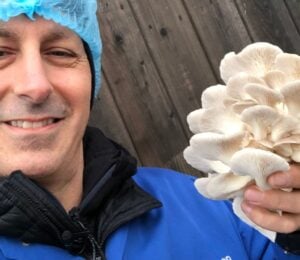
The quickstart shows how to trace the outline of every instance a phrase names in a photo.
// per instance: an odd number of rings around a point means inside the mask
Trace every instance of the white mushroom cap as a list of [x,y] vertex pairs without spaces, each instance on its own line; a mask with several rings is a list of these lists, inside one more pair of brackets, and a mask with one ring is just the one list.
[[300,144],[300,134],[296,134],[294,135],[295,134],[291,135],[285,138],[279,139],[278,141],[274,143],[273,147],[274,147],[284,144]]
[[281,115],[273,125],[273,128],[271,133],[271,137],[270,137],[273,142],[276,143],[281,139],[285,138],[289,136],[300,129],[299,122],[297,119],[289,115]]
[[249,94],[253,99],[257,101],[257,103],[261,105],[265,105],[273,107],[274,106],[278,103],[282,101],[283,97],[280,93],[275,90],[269,88],[263,85],[259,84],[254,84],[252,83],[245,86],[245,92]]
[[287,83],[288,80],[286,74],[281,71],[275,70],[267,73],[266,74],[263,78],[266,83],[270,88],[278,90]]
[[279,116],[278,112],[274,109],[267,106],[261,105],[258,105],[251,107],[244,110],[241,115],[241,120],[249,126],[250,126],[250,130],[253,134],[254,135],[254,139],[258,141],[266,138],[267,136],[271,131],[272,125],[279,117]]
[[253,148],[245,148],[235,153],[232,157],[229,165],[233,173],[243,176],[250,176],[255,179],[256,183],[260,188],[265,189],[270,188],[266,180],[269,175],[275,172],[280,171],[287,171],[289,168],[289,164],[281,157],[271,152]]
[[224,108],[214,107],[216,108],[203,109],[199,109],[192,112],[187,116],[187,120],[190,130],[194,133],[208,132],[225,133],[223,134],[232,133],[243,131],[244,125],[237,116],[237,115],[233,113],[230,109],[225,110]]
[[249,176],[238,176],[231,173],[227,173],[225,174],[211,174],[206,178],[200,178],[196,180],[194,184],[199,193],[208,198],[215,199],[230,199],[243,194],[243,190],[249,183],[254,180]]
[[234,104],[233,104],[231,108],[233,112],[238,113],[236,114],[241,114],[244,110],[253,106],[257,105],[256,101],[252,100],[244,100],[246,101],[241,101],[237,102]]
[[300,79],[300,56],[299,56],[295,54],[284,53],[280,53],[276,58],[275,65],[276,70],[283,71],[281,72],[285,73],[289,80],[295,80]]
[[224,99],[226,95],[226,87],[227,86],[218,84],[219,85],[214,85],[207,88],[202,92],[201,98],[202,108],[206,109],[211,108],[219,107],[220,109],[224,107],[223,102]]
[[236,133],[232,135],[226,135],[214,133],[200,133],[193,136],[190,140],[190,144],[193,149],[198,150],[199,156],[203,157],[204,159],[216,161],[220,161],[225,164],[228,164],[232,155],[238,150],[242,147],[245,134],[243,133]]
[[273,149],[278,155],[279,155],[283,157],[288,161],[291,161],[292,157],[296,156],[297,158],[296,151],[297,150],[296,148],[299,143],[300,145],[300,136],[299,134],[297,135],[292,135],[288,137],[281,139],[275,143],[274,142]]
[[211,120],[208,122],[209,126],[203,127],[203,123],[199,123],[199,121],[205,121],[201,118],[203,118],[203,114],[205,114],[207,110],[208,109],[198,109],[189,113],[187,117],[187,121],[189,128],[192,133],[198,133],[206,131],[214,131],[212,130],[207,130],[212,128],[211,125]]
[[290,161],[291,157],[292,157],[293,153],[292,145],[288,143],[286,143],[284,144],[274,145],[273,150],[274,152],[284,158],[285,158],[286,161]]
[[273,242],[275,242],[276,234],[277,233],[269,230],[267,230],[257,225],[248,218],[242,210],[241,208],[241,204],[243,200],[243,198],[241,197],[236,197],[233,201],[233,210],[236,215],[246,223],[251,226],[253,227],[262,234]]
[[293,116],[300,118],[300,80],[299,80],[288,83],[283,88],[282,86],[281,92],[284,98],[285,103],[288,109],[288,113]]
[[269,151],[273,151],[273,143],[267,139],[262,139],[264,140],[257,141],[254,139],[248,138],[250,139],[248,144],[243,147],[246,147],[253,148]]
[[194,185],[196,189],[199,193],[205,197],[210,199],[211,197],[209,193],[208,194],[206,188],[209,182],[212,175],[215,175],[213,174],[208,174],[208,177],[204,177],[196,179],[194,183]]
[[219,161],[213,161],[202,158],[201,154],[198,153],[198,150],[193,148],[194,147],[189,146],[184,150],[183,155],[184,158],[187,162],[189,164],[196,169],[200,170],[201,172],[208,173],[218,173],[222,174],[230,172],[230,168],[226,165]]
[[271,44],[262,42],[259,42],[246,46],[240,53],[236,54],[232,52],[227,54],[223,59],[220,65],[220,71],[221,77],[226,84],[229,79],[239,73],[244,72],[252,76],[258,77],[262,77],[269,71],[274,70],[274,65],[275,59],[278,54],[282,53],[282,50],[276,46]]
[[208,132],[225,133],[229,133],[241,131],[243,128],[243,124],[235,114],[230,109],[226,109],[224,104],[224,100],[226,97],[226,86],[222,85],[215,85],[206,89],[202,94],[202,102],[203,108],[196,110],[192,112],[187,116],[187,120],[190,130],[194,133]]
[[242,100],[249,99],[250,97],[244,90],[245,86],[250,83],[254,83],[264,85],[265,81],[259,78],[252,76],[250,76],[246,73],[242,72],[233,77],[229,78],[227,85],[226,91],[227,95],[233,98],[238,100]]
[[292,146],[293,152],[291,157],[293,161],[298,162],[296,163],[300,163],[300,144],[292,144]]

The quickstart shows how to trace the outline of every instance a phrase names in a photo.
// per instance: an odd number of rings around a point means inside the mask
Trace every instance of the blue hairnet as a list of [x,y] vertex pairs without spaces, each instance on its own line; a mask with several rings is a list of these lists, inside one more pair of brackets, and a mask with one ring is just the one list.
[[34,14],[40,15],[46,19],[49,19],[63,26],[67,27],[79,35],[88,45],[91,51],[93,61],[94,69],[95,84],[94,88],[95,90],[94,95],[96,96],[100,89],[101,73],[101,60],[102,45],[100,35],[98,22],[96,14],[97,8],[97,4],[96,0],[0,0],[0,20],[7,21],[11,18],[25,13],[30,19],[34,19]]

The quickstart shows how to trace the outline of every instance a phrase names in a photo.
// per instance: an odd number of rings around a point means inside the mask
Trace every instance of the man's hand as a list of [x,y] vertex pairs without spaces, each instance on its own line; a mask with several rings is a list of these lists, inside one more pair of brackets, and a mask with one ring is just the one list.
[[[268,182],[273,189],[265,191],[261,191],[254,185],[247,188],[244,194],[245,201],[242,204],[242,208],[246,215],[256,224],[266,229],[281,233],[290,233],[300,229],[300,165],[295,164],[290,166],[290,170],[286,172],[277,172],[268,177]],[[285,191],[281,189],[289,190],[289,189],[293,191]]]

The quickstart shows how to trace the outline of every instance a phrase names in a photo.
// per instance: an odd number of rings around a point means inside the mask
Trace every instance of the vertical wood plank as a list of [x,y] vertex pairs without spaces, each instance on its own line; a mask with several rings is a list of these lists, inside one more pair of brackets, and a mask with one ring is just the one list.
[[152,58],[165,84],[166,90],[175,106],[187,133],[189,136],[189,131],[186,122],[186,115],[193,110],[200,106],[200,99],[202,91],[208,86],[217,83],[209,62],[205,54],[185,9],[180,0],[166,0],[162,1],[152,0],[128,0],[139,25],[142,34],[150,51]]
[[106,79],[102,75],[102,85],[99,97],[95,100],[92,111],[90,116],[89,125],[96,127],[102,130],[105,135],[123,146],[134,156],[140,161],[137,154],[133,143],[122,118],[110,92]]
[[296,53],[300,53],[300,36],[290,15],[283,0],[236,0],[237,5],[243,18],[254,41],[265,41],[270,42],[277,45],[287,52]]
[[110,1],[103,0],[99,15],[104,46],[103,61],[103,69],[106,75],[111,88],[111,92],[122,115],[125,121],[126,127],[133,141],[142,164],[147,165],[154,165],[161,166],[186,145],[187,140],[177,116],[174,108],[164,88],[163,83],[149,54],[146,45],[127,2],[118,0]]
[[237,52],[250,43],[251,41],[246,28],[241,18],[234,2],[234,0],[213,0],[215,1],[207,0],[183,0],[183,2],[190,15],[190,17],[206,51],[210,60],[213,65],[214,70],[219,82],[221,82],[219,74],[219,65],[221,60],[227,52],[233,51]]
[[297,28],[298,34],[300,33],[300,0],[285,0],[285,3],[287,6],[292,19],[295,24]]

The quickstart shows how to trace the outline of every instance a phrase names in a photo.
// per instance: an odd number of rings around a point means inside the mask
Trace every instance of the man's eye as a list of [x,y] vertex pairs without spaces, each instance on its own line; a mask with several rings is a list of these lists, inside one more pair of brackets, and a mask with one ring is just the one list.
[[6,57],[7,56],[11,54],[8,52],[8,51],[0,50],[0,58]]
[[54,65],[57,66],[70,67],[75,66],[77,61],[78,61],[79,57],[76,53],[70,50],[60,49],[56,49],[52,48],[54,49],[50,49],[44,52],[44,56],[49,63]]
[[0,69],[2,69],[4,68],[13,62],[16,56],[16,51],[14,50],[9,49],[1,47],[0,48]]
[[56,51],[52,51],[47,54],[48,55],[59,57],[72,58],[74,58],[75,55],[72,53],[64,51],[60,51],[58,50]]

